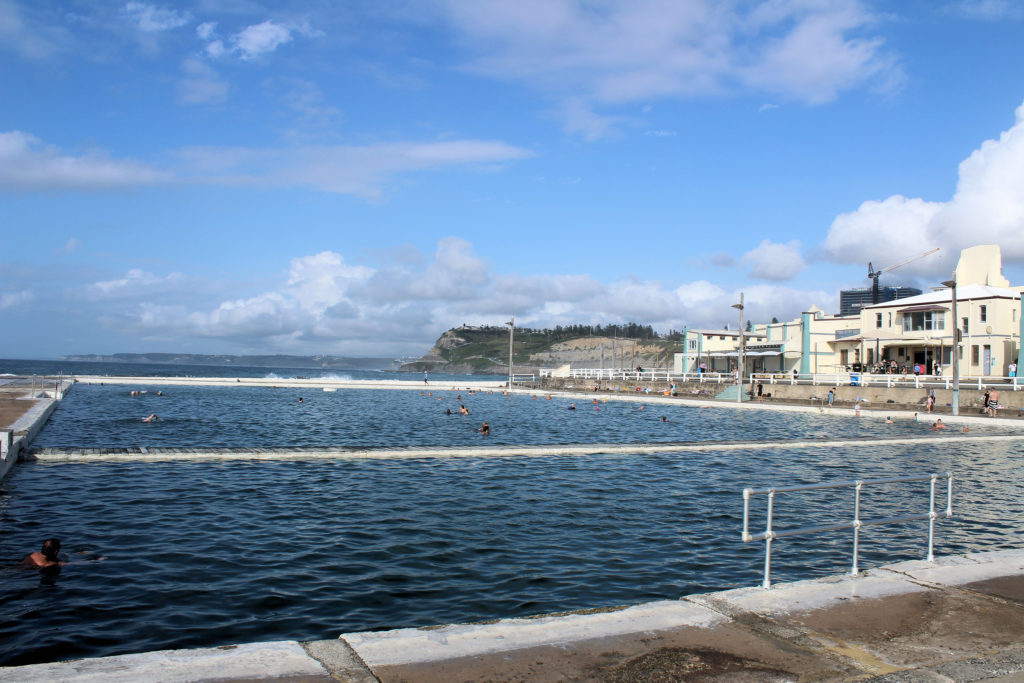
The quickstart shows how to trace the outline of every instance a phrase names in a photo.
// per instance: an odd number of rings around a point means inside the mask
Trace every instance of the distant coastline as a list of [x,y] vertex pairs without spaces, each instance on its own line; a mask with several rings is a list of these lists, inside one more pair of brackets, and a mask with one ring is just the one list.
[[95,363],[111,363],[189,365],[226,367],[235,366],[276,368],[281,367],[319,369],[354,370],[393,370],[400,362],[395,359],[377,357],[367,358],[361,357],[270,355],[248,355],[165,353],[118,353],[109,355],[99,354],[72,354],[61,356],[58,360],[65,361]]

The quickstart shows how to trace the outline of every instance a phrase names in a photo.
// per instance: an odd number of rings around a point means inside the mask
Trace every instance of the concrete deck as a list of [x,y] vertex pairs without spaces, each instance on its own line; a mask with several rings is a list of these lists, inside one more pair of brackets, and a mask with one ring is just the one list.
[[0,669],[0,681],[321,681],[449,683],[453,681],[843,681],[866,680],[885,682],[1024,681],[1024,549],[945,557],[934,563],[911,561],[876,569],[856,577],[847,576],[778,585],[772,589],[747,588],[614,609],[428,628],[342,634],[338,640],[301,643],[290,641],[147,653]]

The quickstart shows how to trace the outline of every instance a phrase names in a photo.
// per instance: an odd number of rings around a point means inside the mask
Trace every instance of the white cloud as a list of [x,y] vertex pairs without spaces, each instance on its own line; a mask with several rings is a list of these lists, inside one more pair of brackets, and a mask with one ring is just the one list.
[[463,140],[427,143],[403,142],[361,146],[327,146],[272,149],[196,147],[182,150],[182,159],[194,174],[211,183],[260,184],[306,186],[324,191],[358,195],[372,198],[380,195],[384,184],[405,173],[462,166],[476,166],[507,162],[533,156],[528,150],[493,141]]
[[128,2],[122,10],[128,19],[135,23],[141,31],[148,33],[155,33],[181,27],[191,21],[191,15],[187,12],[180,12],[141,2]]
[[807,267],[806,263],[800,253],[800,242],[796,240],[784,244],[774,243],[766,238],[754,249],[744,254],[743,261],[751,266],[750,276],[759,279],[773,281],[780,281],[789,280]]
[[30,290],[22,290],[15,292],[7,292],[0,294],[0,310],[14,309],[34,301],[36,297]]
[[[39,27],[35,23],[25,19],[19,6],[11,0],[0,0],[0,49],[7,49],[14,52],[22,57],[30,59],[42,59],[53,55],[57,50],[58,41],[60,36],[52,35],[61,31],[53,28],[46,29]],[[47,37],[46,33],[52,34]]]
[[219,77],[216,71],[200,59],[188,58],[182,64],[182,69],[185,75],[178,81],[179,101],[188,104],[218,104],[227,100],[228,90],[228,83]]
[[596,108],[667,98],[718,95],[739,91],[768,93],[811,104],[833,101],[842,91],[865,86],[890,89],[901,82],[902,74],[894,56],[886,51],[881,39],[868,33],[878,20],[863,3],[853,0],[749,3],[738,0],[619,0],[590,4],[575,0],[527,0],[515,3],[498,0],[471,2],[446,0],[443,4],[450,22],[476,52],[467,68],[490,77],[526,82],[559,100],[568,131],[593,139],[613,131],[615,119]]
[[256,25],[251,25],[233,37],[233,42],[236,50],[240,52],[243,59],[252,59],[260,55],[276,50],[279,46],[286,44],[292,40],[292,30],[285,26],[268,20]]
[[81,241],[76,238],[72,237],[58,250],[58,252],[69,253],[76,251],[81,248],[82,244]]
[[958,13],[965,18],[992,21],[1004,19],[1020,19],[1024,14],[1024,9],[1018,0],[962,0],[955,6]]
[[[184,181],[205,184],[244,184],[274,186],[304,186],[327,192],[337,192],[371,198],[380,197],[385,186],[406,173],[461,167],[492,172],[496,165],[533,156],[531,151],[496,141],[454,140],[439,142],[401,142],[359,146],[306,146],[275,149],[196,147],[179,150],[179,167],[173,172],[156,168],[137,161],[112,159],[102,151],[94,150],[78,155],[69,155],[29,134],[18,130],[0,134],[0,191],[78,190],[98,191]],[[186,76],[179,85],[182,100],[189,103],[215,103],[226,97],[226,87],[212,69],[199,60],[191,59],[182,64]]]
[[[165,295],[163,303],[154,302],[154,293],[170,290],[172,276],[161,278],[136,269],[119,279],[101,283],[110,294],[136,292],[137,303],[130,317],[99,317],[111,327],[166,339],[197,337],[232,341],[246,348],[298,352],[338,352],[376,354],[423,352],[444,329],[461,324],[501,324],[513,313],[520,326],[551,327],[561,324],[635,321],[653,325],[656,329],[733,326],[738,293],[702,280],[671,287],[634,278],[604,284],[587,275],[522,275],[495,273],[464,238],[450,237],[441,240],[431,260],[416,266],[410,258],[377,269],[346,262],[341,254],[329,251],[294,259],[279,285],[267,291],[206,306],[190,307]],[[835,295],[765,284],[745,288],[746,317],[756,320],[793,319],[814,303],[826,308],[835,306]],[[124,311],[129,298],[118,298],[118,311]]]
[[175,272],[163,277],[138,269],[130,269],[123,277],[111,280],[95,282],[85,288],[86,297],[93,299],[134,298],[150,296],[156,293],[172,291],[183,286],[186,278],[181,274]]
[[43,144],[38,138],[20,131],[0,133],[0,190],[58,190],[65,189],[90,191],[149,185],[170,180],[169,174],[136,161],[110,159],[105,153],[93,151],[77,156],[63,154],[56,147]]
[[215,59],[218,58],[226,52],[227,48],[221,40],[214,40],[207,44],[205,48],[205,51],[208,56]]
[[210,40],[216,36],[216,30],[217,22],[205,22],[200,24],[196,28],[196,35],[202,40]]
[[882,201],[866,201],[856,211],[838,216],[834,221],[822,246],[827,257],[837,263],[868,263],[880,267],[938,246],[944,258],[930,257],[907,265],[900,273],[932,276],[948,274],[954,266],[960,249],[977,244],[995,243],[1001,246],[1004,259],[1010,262],[1024,262],[1024,104],[1016,110],[1016,123],[996,140],[987,140],[959,165],[959,178],[955,195],[946,202],[933,202],[894,195]]

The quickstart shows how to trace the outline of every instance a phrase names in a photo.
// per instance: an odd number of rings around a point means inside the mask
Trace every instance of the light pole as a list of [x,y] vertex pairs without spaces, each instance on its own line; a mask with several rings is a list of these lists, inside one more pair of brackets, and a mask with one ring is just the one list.
[[959,359],[961,331],[959,327],[959,322],[957,314],[957,289],[956,274],[954,270],[953,279],[940,283],[951,289],[952,307],[951,313],[953,326],[952,335],[953,339],[952,362],[953,384],[953,394],[951,407],[953,416],[959,416]]
[[510,327],[509,346],[508,382],[508,386],[511,391],[513,379],[513,348],[514,326],[514,316],[512,316],[511,320],[505,323]]
[[742,402],[743,375],[744,351],[744,343],[743,312],[744,308],[743,301],[743,294],[741,291],[739,303],[731,306],[739,310],[738,344],[737,373],[737,402]]

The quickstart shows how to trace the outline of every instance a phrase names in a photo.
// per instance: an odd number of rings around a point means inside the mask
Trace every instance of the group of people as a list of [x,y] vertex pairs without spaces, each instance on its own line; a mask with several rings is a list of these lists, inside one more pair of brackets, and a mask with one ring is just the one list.
[[[466,416],[470,415],[470,411],[462,401],[462,395],[458,394],[455,400],[459,402],[457,411],[459,415]],[[488,422],[484,421],[481,426],[475,430],[484,435],[490,435],[490,427]],[[421,396],[433,398],[435,392],[420,392]],[[456,414],[451,408],[447,408],[444,413],[449,416]],[[475,392],[470,391],[468,395],[472,396]],[[436,399],[439,401],[444,400],[440,396]],[[508,392],[503,392],[503,395],[508,395]],[[495,392],[491,391],[489,393],[493,394]]]
[[889,360],[883,359],[878,362],[865,366],[864,371],[874,374],[912,375],[926,375],[931,374],[937,376],[941,374],[942,370],[941,364],[937,361],[933,361],[929,367],[929,363],[914,363],[906,359],[900,362],[893,360]]

